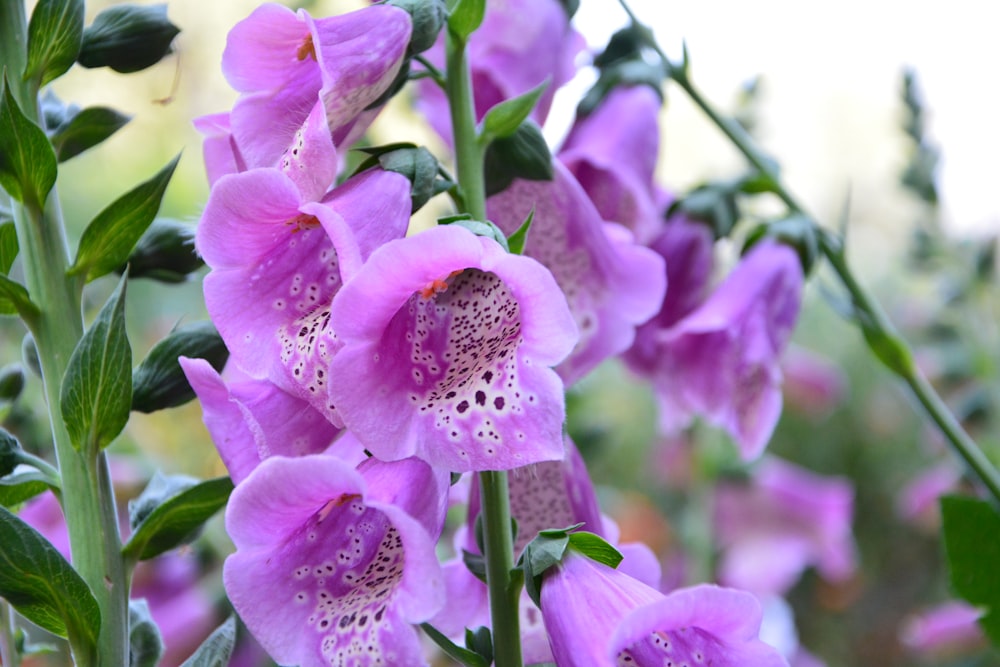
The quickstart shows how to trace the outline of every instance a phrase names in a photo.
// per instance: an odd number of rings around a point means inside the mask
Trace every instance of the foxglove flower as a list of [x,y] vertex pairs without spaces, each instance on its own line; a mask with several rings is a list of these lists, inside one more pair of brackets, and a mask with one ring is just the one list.
[[402,66],[411,32],[411,19],[405,11],[386,5],[371,6],[346,14],[323,19],[313,19],[303,9],[297,14],[277,4],[264,4],[231,30],[223,56],[223,71],[228,81],[241,95],[231,111],[231,129],[236,144],[249,166],[273,166],[288,145],[295,130],[318,104],[323,108],[334,143],[340,147],[357,138],[375,114],[363,111],[388,89]]
[[[548,113],[556,90],[571,79],[576,74],[575,59],[585,45],[583,37],[571,27],[567,13],[559,0],[489,0],[482,25],[468,43],[466,51],[474,93],[476,119],[481,120],[489,109],[501,102],[527,92],[548,80],[549,84],[530,115],[541,126]],[[439,135],[451,143],[452,133],[448,103],[442,89],[428,81],[421,81],[418,86],[418,108]],[[437,44],[425,53],[425,57],[438,68],[444,67],[445,56],[443,34]]]
[[983,610],[961,601],[949,601],[914,615],[906,621],[901,631],[901,642],[915,654],[927,656],[952,656],[980,649],[988,643],[978,620],[983,616]]
[[[249,168],[232,135],[229,113],[219,113],[196,118],[193,122],[196,130],[203,135],[203,154],[209,186],[213,186],[218,179],[225,175],[245,171]],[[254,165],[258,166],[273,166],[271,165]]]
[[488,216],[508,235],[516,231],[533,210],[534,214],[524,253],[536,259],[550,270],[564,293],[580,331],[580,340],[570,357],[558,369],[566,384],[572,384],[608,357],[621,353],[632,344],[637,326],[654,315],[663,299],[666,287],[663,260],[649,249],[635,244],[629,232],[619,225],[604,222],[586,194],[566,168],[557,161],[553,164],[555,175],[554,181],[531,181],[518,179],[505,191],[487,199]]
[[563,386],[550,367],[562,360],[576,342],[576,331],[563,296],[549,272],[534,260],[506,252],[495,241],[476,236],[462,227],[441,226],[381,246],[334,299],[330,321],[342,346],[330,365],[330,398],[344,422],[374,455],[387,461],[415,456],[452,471],[509,469],[537,461],[562,458]]
[[305,401],[282,390],[268,380],[258,380],[245,375],[232,365],[227,369],[228,381],[224,380],[206,360],[180,357],[179,361],[201,404],[204,422],[235,485],[241,483],[261,461],[271,456],[300,456],[319,453],[327,449],[341,430],[333,425]]
[[440,609],[444,590],[433,545],[443,525],[447,480],[416,458],[388,464],[371,459],[355,469],[334,457],[318,455],[298,458],[273,457],[261,463],[232,494],[226,514],[226,527],[237,549],[224,563],[224,583],[230,600],[249,629],[277,663],[309,667],[345,664],[370,665],[424,665],[419,640],[410,624],[424,621]]
[[745,459],[755,458],[763,451],[780,415],[782,400],[780,389],[781,375],[779,362],[796,320],[800,304],[803,274],[797,255],[790,247],[765,240],[753,248],[706,301],[657,336],[650,366],[639,370],[652,377],[660,408],[660,421],[663,432],[672,433],[686,426],[696,414],[713,424],[723,427],[732,435]]
[[719,570],[719,582],[759,594],[783,595],[795,584],[806,567],[815,566],[820,575],[832,582],[841,582],[853,575],[855,567],[854,544],[851,529],[853,506],[853,489],[847,480],[820,476],[776,458],[767,457],[756,467],[750,484],[723,483],[717,486],[715,497],[715,532],[723,553]]
[[310,403],[336,426],[343,426],[327,396],[328,365],[338,346],[335,332],[328,327],[331,299],[374,248],[405,233],[411,209],[409,180],[398,174],[377,169],[363,172],[326,194],[326,188],[335,171],[332,147],[321,126],[322,113],[313,112],[277,168],[262,168],[222,177],[213,188],[196,235],[196,246],[212,270],[203,283],[207,307],[235,362],[249,375],[270,380],[282,389]]
[[653,179],[659,148],[659,123],[660,98],[649,85],[615,87],[593,112],[577,120],[559,151],[558,158],[571,172],[589,196],[604,220],[619,223],[632,230],[638,240],[645,243],[661,228],[660,213]]
[[546,572],[541,591],[541,607],[557,667],[610,667],[614,666],[657,667],[664,665],[713,665],[717,667],[787,667],[787,663],[777,650],[757,639],[762,616],[760,605],[753,596],[745,592],[705,585],[675,591],[666,595],[616,570],[570,550],[559,565]]

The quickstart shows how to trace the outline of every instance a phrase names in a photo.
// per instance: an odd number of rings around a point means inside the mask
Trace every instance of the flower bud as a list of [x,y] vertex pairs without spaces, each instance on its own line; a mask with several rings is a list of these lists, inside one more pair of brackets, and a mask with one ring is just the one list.
[[434,44],[440,31],[447,19],[447,10],[444,0],[389,0],[386,4],[403,9],[410,14],[412,22],[412,34],[407,54],[411,56],[424,52]]
[[16,438],[0,426],[0,478],[1,478],[11,473],[21,461],[21,448],[20,444]]
[[42,374],[40,362],[36,345],[32,335],[29,333],[23,338],[21,348],[22,356],[22,360],[25,366],[33,372],[37,377],[41,378]]
[[228,358],[228,352],[220,336],[210,322],[198,322],[177,329],[155,345],[144,360],[133,372],[132,409],[144,413],[181,405],[193,399],[195,395],[178,361],[178,357],[183,356],[206,359],[218,370],[222,368]]
[[134,248],[125,266],[119,267],[119,273],[124,272],[127,265],[130,278],[148,278],[166,283],[177,283],[184,282],[190,274],[203,266],[204,262],[197,254],[194,247],[194,227],[174,220],[166,219],[158,219],[153,222]]
[[167,19],[166,5],[141,6],[125,4],[112,7],[99,13],[92,24],[84,30],[82,46],[77,60],[83,67],[92,68],[107,66],[120,73],[130,73],[140,71],[154,65],[171,52],[171,42],[181,30]]
[[487,196],[492,196],[508,188],[516,177],[529,180],[553,180],[552,158],[547,144],[537,125],[529,119],[520,125],[512,135],[496,139],[490,143],[485,152],[484,159],[485,184]]
[[817,237],[815,224],[807,217],[800,214],[796,214],[789,217],[759,225],[748,236],[743,250],[744,254],[760,241],[769,238],[777,241],[794,249],[798,255],[805,275],[809,274],[819,255],[819,241]]
[[23,367],[19,363],[14,363],[0,368],[0,402],[12,402],[18,398],[24,388],[25,382],[25,375]]

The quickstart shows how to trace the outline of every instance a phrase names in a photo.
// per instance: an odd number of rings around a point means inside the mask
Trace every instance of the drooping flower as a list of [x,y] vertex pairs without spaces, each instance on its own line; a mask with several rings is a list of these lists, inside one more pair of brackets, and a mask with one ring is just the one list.
[[618,571],[570,550],[560,563],[546,572],[541,592],[541,607],[557,667],[660,667],[665,664],[682,665],[710,664],[716,667],[787,667],[787,663],[777,650],[757,639],[762,616],[760,605],[753,596],[745,592],[705,585],[674,591],[666,595]]
[[506,190],[487,199],[488,215],[507,235],[514,233],[533,210],[534,214],[524,253],[536,259],[550,270],[564,293],[580,331],[580,340],[572,354],[558,369],[566,384],[572,384],[602,361],[627,349],[633,342],[636,327],[654,315],[663,299],[666,287],[665,272],[662,259],[652,251],[635,243],[629,232],[619,225],[604,222],[588,196],[565,167],[554,161],[554,181],[531,181],[518,179]]
[[443,525],[448,480],[417,459],[386,463],[371,459],[355,469],[334,457],[317,455],[297,458],[273,457],[265,461],[234,491],[227,508],[226,527],[237,549],[225,562],[224,581],[229,599],[255,637],[277,662],[308,667],[336,664],[379,665],[424,665],[419,639],[410,624],[422,622],[434,614],[443,602],[443,584],[433,545]]
[[[487,5],[483,23],[467,45],[467,55],[474,94],[476,119],[481,120],[489,109],[501,102],[527,92],[547,80],[549,84],[530,116],[541,126],[549,111],[555,92],[576,74],[575,59],[585,45],[582,36],[573,29],[562,3],[557,0],[491,0]],[[450,143],[452,134],[448,102],[439,87],[428,81],[421,81],[418,86],[418,108],[437,133]],[[437,44],[425,53],[425,57],[438,68],[444,67],[445,55],[442,35]]]
[[851,530],[853,507],[853,490],[849,482],[843,479],[821,476],[774,457],[766,457],[754,470],[750,483],[745,485],[729,482],[718,484],[715,495],[715,531],[722,553],[718,576],[721,583],[747,590],[759,595],[783,595],[793,586],[807,567],[815,566],[820,575],[832,582],[841,582],[853,575],[855,567],[854,543]]
[[309,137],[321,138],[321,133],[304,132],[301,150],[286,157],[281,168],[257,169],[222,177],[213,188],[197,232],[196,245],[212,270],[204,282],[206,305],[235,362],[251,376],[268,379],[282,389],[308,402],[336,426],[343,426],[327,398],[328,365],[338,346],[336,334],[328,325],[332,298],[374,248],[405,233],[411,209],[409,180],[398,174],[377,169],[363,172],[325,194],[324,177],[316,165],[321,162],[332,180],[332,164],[310,146]]
[[404,59],[412,28],[409,13],[388,5],[370,6],[350,13],[323,19],[313,19],[303,9],[297,14],[277,4],[264,4],[231,30],[223,56],[223,71],[228,81],[241,95],[232,110],[230,119],[233,138],[249,166],[272,166],[288,145],[295,131],[317,104],[323,107],[334,144],[341,146],[357,138],[374,116],[366,109],[386,91],[398,73]]
[[343,346],[331,363],[330,398],[347,426],[378,457],[390,461],[414,455],[452,471],[509,469],[537,461],[562,458],[563,385],[550,367],[562,360],[576,341],[576,331],[563,296],[549,272],[534,260],[506,252],[494,240],[478,237],[462,227],[440,226],[381,246],[335,298],[329,320]]
[[901,631],[901,641],[909,650],[918,655],[940,657],[964,654],[980,649],[988,643],[979,622],[983,614],[983,610],[962,601],[950,601],[925,610],[908,618]]
[[233,365],[227,368],[228,381],[223,379],[206,360],[180,357],[179,361],[201,404],[204,422],[235,485],[241,483],[261,461],[272,456],[300,456],[319,453],[327,449],[341,431],[307,402],[282,390],[269,380],[250,378]]
[[577,120],[559,151],[558,158],[571,172],[586,192],[605,221],[617,222],[632,230],[638,241],[645,243],[661,228],[660,209],[653,179],[659,148],[659,132],[658,115],[661,105],[659,96],[649,85],[615,87],[593,112]]
[[735,440],[744,458],[753,459],[763,451],[781,413],[781,373],[779,362],[796,320],[800,304],[803,274],[797,255],[790,247],[763,240],[749,252],[705,301],[674,324],[656,335],[648,367],[637,369],[652,378],[660,409],[661,428],[667,433],[675,432],[686,426],[696,414],[727,430]]

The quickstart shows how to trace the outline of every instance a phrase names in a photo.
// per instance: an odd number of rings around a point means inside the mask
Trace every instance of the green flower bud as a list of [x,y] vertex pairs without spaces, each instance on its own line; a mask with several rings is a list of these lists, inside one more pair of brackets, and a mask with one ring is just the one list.
[[552,157],[548,146],[538,127],[534,122],[527,120],[521,124],[512,135],[496,139],[489,144],[484,154],[484,168],[486,195],[491,196],[505,190],[517,178],[532,180],[553,180]]
[[21,445],[14,436],[0,426],[0,478],[1,478],[11,473],[21,461]]
[[809,274],[819,255],[819,241],[815,224],[807,216],[797,214],[789,217],[773,221],[760,225],[750,232],[744,245],[742,253],[748,252],[755,244],[764,239],[772,239],[789,246],[797,252],[805,275]]
[[129,257],[126,265],[119,268],[118,272],[122,273],[128,267],[130,278],[148,278],[166,283],[178,283],[186,281],[191,274],[203,266],[204,262],[197,254],[194,247],[194,227],[178,221],[167,219],[156,219],[149,227],[139,241]]
[[25,385],[25,374],[22,365],[17,363],[12,363],[0,369],[0,402],[12,402],[18,398],[22,391]]
[[140,71],[154,65],[171,52],[171,42],[181,30],[167,19],[167,5],[156,5],[144,6],[125,4],[111,7],[99,13],[92,24],[84,30],[82,46],[77,60],[83,67],[92,68],[107,66],[120,73],[128,73]]
[[447,19],[447,8],[444,0],[389,0],[386,4],[401,8],[410,14],[412,22],[412,35],[407,54],[411,56],[427,50],[434,44]]
[[33,374],[40,378],[42,377],[42,373],[36,345],[32,335],[29,333],[23,337],[21,348],[23,365],[31,370]]
[[162,409],[181,405],[193,399],[195,394],[178,362],[180,356],[206,359],[217,370],[221,370],[228,358],[228,351],[211,322],[197,322],[176,329],[152,348],[147,356],[133,372],[132,410],[148,413]]

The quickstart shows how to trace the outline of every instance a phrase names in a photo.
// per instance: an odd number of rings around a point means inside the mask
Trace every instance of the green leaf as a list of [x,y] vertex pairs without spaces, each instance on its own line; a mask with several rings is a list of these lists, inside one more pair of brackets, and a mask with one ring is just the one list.
[[569,546],[593,560],[617,569],[624,556],[604,539],[597,535],[586,531],[571,533],[569,539]]
[[23,470],[7,476],[0,479],[0,506],[7,507],[14,507],[44,492],[50,488],[47,479],[44,474],[36,470]]
[[510,252],[518,255],[523,254],[524,249],[527,239],[527,235],[533,221],[534,211],[534,207],[530,212],[522,225],[512,234],[507,239],[508,246]]
[[482,123],[481,141],[486,144],[495,139],[511,136],[528,117],[549,84],[548,79],[531,90],[518,96],[499,103],[487,111]]
[[142,560],[154,557],[181,544],[218,510],[224,507],[233,488],[231,480],[227,477],[222,477],[200,483],[168,499],[153,510],[137,528],[122,550],[126,558]]
[[42,129],[23,114],[8,85],[5,73],[0,98],[0,184],[11,197],[24,204],[42,210],[44,202],[56,179],[57,167],[55,156],[48,139]]
[[59,162],[65,161],[101,143],[130,121],[131,117],[108,107],[88,107],[77,113],[65,123],[56,128],[50,139],[53,145]]
[[989,503],[971,497],[947,496],[941,499],[944,542],[949,566],[951,587],[960,597],[972,604],[987,609],[979,621],[980,625],[995,646],[1000,646],[1000,570],[995,566],[1000,560],[1000,513]]
[[145,599],[129,600],[129,667],[156,667],[165,649],[164,643],[158,627],[150,611],[148,603]]
[[85,582],[55,548],[40,534],[6,509],[0,507],[0,596],[6,599],[21,615],[49,632],[70,639],[76,651],[96,652],[96,641],[101,622],[100,610],[93,595]]
[[486,0],[459,0],[451,11],[448,20],[448,28],[455,36],[464,41],[481,25],[484,18],[486,6]]
[[143,70],[157,63],[171,51],[171,43],[180,30],[167,19],[167,6],[163,4],[145,6],[129,4],[121,4],[104,10],[98,14],[92,24],[85,29],[78,61],[82,66],[90,68],[107,66],[120,73],[129,73]]
[[131,406],[132,383],[131,351],[126,332],[124,311],[125,305],[126,279],[123,277],[91,327],[79,342],[70,359],[61,389],[62,416],[74,448],[89,455],[108,445],[121,431],[127,422]]
[[9,272],[11,267],[19,252],[19,243],[17,238],[15,226],[13,222],[6,222],[0,225],[0,274],[6,276]]
[[532,180],[553,180],[552,156],[539,127],[529,119],[522,123],[512,135],[496,139],[487,146],[484,155],[484,176],[487,197],[505,190],[517,178]]
[[179,159],[179,155],[152,178],[120,197],[97,215],[83,232],[74,264],[69,270],[70,275],[85,274],[87,282],[111,272],[123,264],[140,238],[152,222],[158,212],[163,195]]
[[152,348],[147,356],[132,373],[132,409],[144,413],[181,405],[196,397],[178,361],[179,356],[206,359],[217,371],[221,371],[229,355],[228,350],[213,324],[207,321],[194,323],[177,328]]
[[569,535],[564,531],[541,531],[525,548],[521,558],[521,563],[524,573],[524,582],[525,590],[536,605],[540,606],[540,595],[543,576],[545,571],[561,562],[564,553],[569,544]]
[[493,664],[494,658],[494,651],[492,634],[490,628],[485,626],[481,626],[473,630],[466,628],[465,637],[465,643],[468,648],[477,654],[483,657],[487,665]]
[[428,623],[422,623],[420,626],[425,633],[445,654],[466,667],[489,667],[489,664],[484,657],[475,652],[457,645],[435,628]]
[[4,276],[0,276],[0,315],[9,315],[18,314],[26,320],[38,314],[38,308],[31,300],[27,290],[20,284]]
[[234,616],[230,616],[223,624],[218,627],[180,667],[227,667],[236,641],[236,622]]
[[84,0],[40,0],[32,13],[29,25],[27,63],[23,80],[37,78],[39,88],[67,71],[77,59],[82,44],[84,17]]

